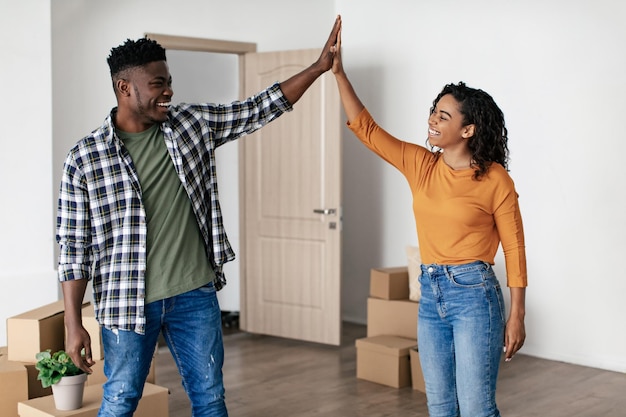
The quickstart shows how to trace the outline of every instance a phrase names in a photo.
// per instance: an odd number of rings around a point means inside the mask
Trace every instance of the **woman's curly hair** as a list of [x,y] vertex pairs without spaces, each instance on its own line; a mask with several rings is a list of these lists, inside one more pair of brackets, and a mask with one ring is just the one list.
[[141,38],[137,40],[127,39],[122,45],[112,48],[109,56],[107,60],[110,70],[111,77],[114,77],[121,72],[130,68],[141,66],[156,61],[166,61],[166,52],[164,48],[155,41],[145,38]]
[[509,151],[508,146],[508,132],[506,127],[503,113],[490,95],[482,90],[469,87],[462,81],[457,84],[449,84],[445,86],[433,102],[430,111],[431,115],[442,96],[449,94],[460,104],[460,111],[464,118],[463,125],[475,124],[474,134],[470,139],[468,144],[472,157],[472,163],[475,167],[474,179],[480,180],[487,172],[491,163],[496,162],[508,170]]

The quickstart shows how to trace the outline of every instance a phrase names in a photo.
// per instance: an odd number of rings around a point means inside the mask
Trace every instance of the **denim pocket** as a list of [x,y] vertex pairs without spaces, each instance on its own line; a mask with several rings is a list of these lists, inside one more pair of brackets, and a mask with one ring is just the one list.
[[499,282],[496,278],[493,288],[495,294],[495,298],[497,302],[501,319],[503,323],[506,323],[505,308],[504,300],[502,290]]
[[448,271],[448,277],[453,284],[460,287],[469,288],[476,288],[483,287],[489,273],[490,269],[485,270],[485,266],[479,265],[471,267],[450,268]]

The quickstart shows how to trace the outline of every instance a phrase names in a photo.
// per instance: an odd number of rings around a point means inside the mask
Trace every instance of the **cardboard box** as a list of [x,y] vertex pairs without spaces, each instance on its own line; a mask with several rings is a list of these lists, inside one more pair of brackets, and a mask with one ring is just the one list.
[[357,357],[357,378],[362,379],[397,388],[407,387],[411,385],[411,371],[409,359],[409,351],[416,346],[417,342],[415,339],[409,339],[393,336],[382,335],[378,336],[356,339]]
[[[80,409],[69,411],[62,411],[56,410],[52,396],[47,396],[18,403],[18,413],[20,417],[96,417],[101,404],[102,394],[102,385],[85,386],[83,405]],[[146,383],[144,389],[143,396],[134,415],[136,417],[169,417],[168,394],[168,389],[152,384]]]
[[414,348],[410,350],[410,361],[411,371],[412,389],[420,391],[425,393],[425,384],[420,361],[418,349]]
[[408,267],[379,268],[371,269],[370,276],[370,296],[376,298],[391,300],[396,300],[409,299],[409,282]]
[[36,368],[36,364],[32,363],[20,362],[27,370],[28,380],[28,399],[32,399],[50,395],[52,394],[52,387],[43,388],[41,381],[37,379],[39,372]]
[[82,307],[82,322],[83,326],[89,333],[91,341],[92,357],[94,361],[98,361],[104,359],[104,352],[102,342],[101,327],[95,317],[94,306],[90,303]]
[[408,300],[387,300],[370,297],[368,298],[367,315],[367,336],[370,337],[381,335],[389,335],[402,337],[410,339],[417,339],[418,313],[419,303]]
[[8,358],[12,361],[30,362],[31,363],[35,362],[35,357],[38,352],[48,349],[55,351],[64,349],[64,337],[65,333],[64,324],[64,304],[62,300],[35,309],[7,319]]
[[0,416],[5,417],[18,417],[18,402],[28,400],[28,393],[27,370],[23,365],[18,362],[13,362],[8,360],[7,347],[0,347]]
[[[49,387],[44,389],[40,381],[37,379],[39,371],[35,368],[35,363],[31,363],[14,361],[8,361],[7,356],[7,347],[0,347],[0,386],[3,392],[5,389],[3,384],[10,382],[13,388],[26,391],[26,396],[18,401],[21,401],[36,398],[52,394],[52,389]],[[25,374],[25,378],[17,377],[10,379],[8,375],[3,374],[1,370],[6,369],[6,365],[18,369],[22,369]],[[15,407],[15,415],[17,415],[17,400],[14,405]],[[5,399],[0,393],[0,403]],[[0,416],[4,417],[4,414],[0,413]],[[0,407],[1,412],[3,407]],[[5,366],[2,365],[4,361]]]
[[[7,319],[8,359],[14,361],[32,363],[36,361],[35,354],[50,348],[52,352],[63,349],[65,345],[64,304],[63,300],[60,300],[37,308]],[[85,303],[83,307],[89,304]]]

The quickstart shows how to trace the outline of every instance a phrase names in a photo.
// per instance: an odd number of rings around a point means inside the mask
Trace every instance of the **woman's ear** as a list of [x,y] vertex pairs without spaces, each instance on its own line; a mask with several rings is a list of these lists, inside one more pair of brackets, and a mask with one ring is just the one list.
[[465,140],[474,136],[475,129],[475,125],[474,124],[470,124],[463,127],[462,134],[462,136]]

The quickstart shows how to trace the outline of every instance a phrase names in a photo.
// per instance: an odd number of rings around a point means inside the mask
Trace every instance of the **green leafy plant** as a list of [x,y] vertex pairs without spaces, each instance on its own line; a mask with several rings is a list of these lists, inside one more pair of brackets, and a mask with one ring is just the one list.
[[39,371],[37,379],[41,381],[43,388],[46,388],[57,383],[65,376],[72,376],[81,374],[84,372],[74,364],[69,356],[65,351],[61,350],[51,353],[50,349],[37,353],[36,358],[37,362],[35,368]]

